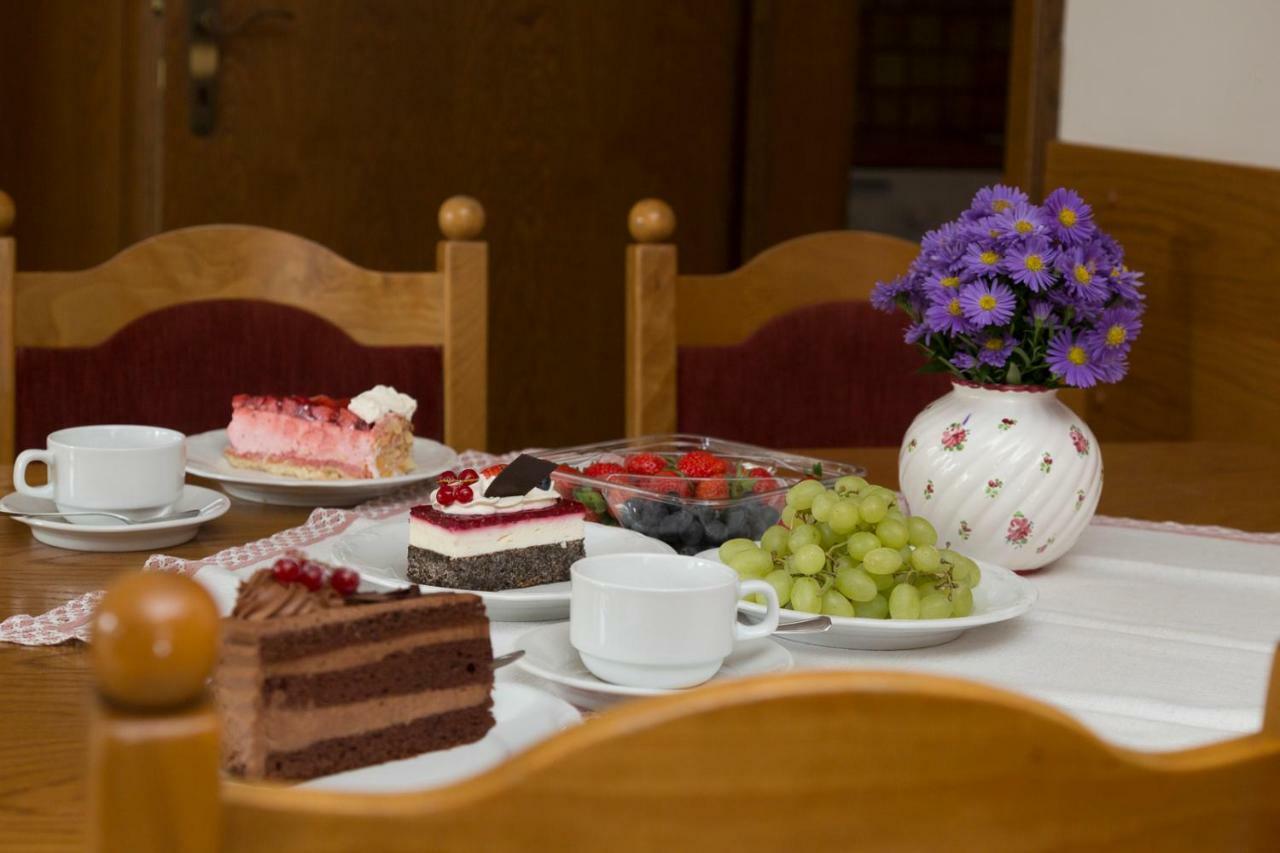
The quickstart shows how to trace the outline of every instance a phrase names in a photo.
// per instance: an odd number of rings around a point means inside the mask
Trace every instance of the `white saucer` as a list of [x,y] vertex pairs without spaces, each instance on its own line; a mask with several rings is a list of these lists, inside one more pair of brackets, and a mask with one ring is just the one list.
[[[570,625],[566,621],[536,628],[522,635],[516,642],[514,648],[524,650],[526,654],[515,663],[531,674],[544,680],[561,696],[578,707],[593,709],[606,707],[627,698],[665,695],[683,691],[615,685],[599,679],[588,670],[570,643]],[[790,670],[793,665],[792,657],[785,647],[771,639],[767,638],[737,644],[716,675],[707,683]]]
[[[407,512],[393,518],[342,536],[333,544],[333,562],[356,569],[369,585],[382,589],[397,589],[409,583],[407,571],[408,528],[409,516]],[[569,618],[570,582],[564,581],[521,589],[475,592],[484,600],[488,617],[496,621],[540,621]],[[587,556],[621,553],[675,553],[667,544],[627,529],[588,522],[585,526],[584,548]],[[424,592],[455,591],[444,588],[420,585]]]
[[511,682],[497,682],[493,691],[495,725],[481,740],[447,750],[427,753],[407,759],[366,767],[308,781],[300,787],[373,793],[403,791],[448,785],[478,774],[581,720],[581,714],[565,701],[533,687]]
[[456,452],[436,441],[419,437],[414,439],[413,452],[415,471],[392,477],[369,479],[308,480],[280,476],[258,471],[235,468],[222,456],[227,444],[226,429],[219,429],[187,437],[187,473],[220,482],[227,493],[235,497],[254,502],[291,506],[351,506],[430,478],[457,465],[459,458]]
[[[857,650],[902,650],[941,645],[957,638],[967,630],[1013,619],[1027,612],[1037,600],[1038,592],[1032,582],[1005,568],[982,561],[977,561],[982,572],[980,585],[973,590],[974,608],[971,616],[929,620],[896,620],[832,616],[830,629],[824,632],[787,633],[781,636],[792,642]],[[812,618],[813,614],[784,608],[780,611],[782,623]],[[739,610],[762,616],[765,608],[755,603],[740,602]],[[698,554],[702,558],[719,561],[716,548]]]
[[[14,521],[29,525],[36,540],[55,547],[83,551],[114,552],[156,550],[184,543],[195,537],[200,526],[223,515],[230,507],[230,499],[214,490],[187,484],[174,512],[199,509],[208,506],[208,510],[197,516],[181,519],[163,520],[131,525],[104,517],[101,524],[86,524],[48,518],[13,517]],[[0,508],[13,512],[56,512],[57,508],[52,501],[11,492],[0,501]]]

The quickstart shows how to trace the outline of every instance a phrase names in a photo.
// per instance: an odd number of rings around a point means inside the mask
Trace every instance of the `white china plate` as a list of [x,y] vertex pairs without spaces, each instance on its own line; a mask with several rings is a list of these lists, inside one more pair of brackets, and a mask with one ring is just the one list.
[[[516,641],[514,648],[524,650],[526,654],[515,663],[527,672],[547,682],[555,692],[576,706],[591,709],[605,708],[623,699],[664,695],[684,691],[618,685],[603,681],[589,671],[570,642],[570,625],[566,622],[537,627],[523,635]],[[738,643],[719,671],[708,683],[769,673],[783,672],[793,668],[793,658],[785,647],[769,638]]]
[[[1037,600],[1038,592],[1032,582],[1005,568],[983,561],[977,561],[982,573],[980,585],[973,590],[974,610],[970,616],[935,620],[904,620],[831,617],[832,626],[825,632],[783,634],[782,638],[794,642],[855,650],[898,650],[928,647],[950,642],[968,630],[1013,619],[1027,612]],[[812,618],[812,614],[783,608],[780,615],[783,623]],[[743,601],[739,606],[741,611],[763,616],[764,606]],[[716,548],[698,554],[702,558],[719,561]]]
[[[357,570],[368,584],[381,589],[395,589],[410,583],[407,576],[408,525],[409,517],[407,512],[388,520],[342,536],[335,542],[333,550],[334,562]],[[489,618],[496,621],[540,621],[569,618],[570,582],[564,581],[521,589],[497,591],[474,591],[484,600]],[[626,529],[589,522],[585,524],[584,549],[587,556],[621,553],[675,553],[667,544]],[[419,585],[424,592],[457,591],[446,588]]]
[[[180,512],[210,507],[204,512],[192,518],[161,520],[131,525],[104,516],[100,523],[87,524],[49,518],[30,518],[15,516],[13,520],[28,525],[37,540],[54,547],[82,551],[117,552],[155,550],[184,543],[195,537],[201,525],[220,517],[230,508],[230,501],[226,496],[214,490],[187,484],[174,512]],[[56,512],[57,508],[52,501],[12,492],[0,500],[0,508],[8,512]]]
[[351,506],[427,479],[458,465],[458,453],[436,441],[420,437],[414,438],[413,451],[415,470],[407,474],[384,478],[364,479],[310,480],[285,477],[264,472],[235,468],[222,456],[227,444],[226,429],[219,429],[187,437],[187,474],[219,482],[227,493],[235,497],[254,502],[292,506]]
[[428,788],[451,784],[479,774],[556,733],[581,721],[581,713],[563,700],[533,687],[511,682],[497,682],[493,691],[495,725],[480,741],[446,750],[426,753],[407,759],[370,766],[307,781],[301,787],[355,792],[382,793]]

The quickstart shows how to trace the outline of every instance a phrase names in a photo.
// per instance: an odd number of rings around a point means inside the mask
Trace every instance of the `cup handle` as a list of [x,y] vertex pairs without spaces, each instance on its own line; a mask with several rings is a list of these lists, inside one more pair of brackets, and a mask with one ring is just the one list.
[[[33,497],[50,500],[54,500],[53,469],[53,455],[46,450],[29,449],[21,452],[15,460],[13,477],[15,487],[19,493]],[[50,471],[49,483],[42,486],[33,486],[28,484],[26,480],[26,471],[31,462],[42,462],[48,466]]]
[[780,606],[776,590],[773,585],[765,581],[753,579],[739,582],[739,599],[755,592],[763,594],[768,602],[764,621],[756,625],[744,625],[735,621],[735,639],[739,641],[757,639],[770,636],[778,629]]

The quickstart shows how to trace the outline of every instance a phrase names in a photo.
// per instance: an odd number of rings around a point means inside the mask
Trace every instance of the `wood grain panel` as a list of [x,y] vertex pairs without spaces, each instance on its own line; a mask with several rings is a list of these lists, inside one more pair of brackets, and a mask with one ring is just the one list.
[[[429,269],[435,208],[444,197],[462,190],[483,199],[488,211],[491,276],[490,398],[497,400],[489,442],[496,447],[552,446],[617,436],[623,421],[623,294],[617,255],[626,238],[617,214],[639,197],[660,194],[679,206],[690,236],[683,255],[691,270],[731,267],[737,226],[731,205],[740,165],[733,153],[741,106],[738,86],[745,6],[737,0],[637,4],[626,0],[456,0],[408,3],[401,0],[272,1],[295,12],[294,22],[263,24],[226,41],[216,128],[210,137],[195,137],[187,129],[185,50],[186,0],[166,3],[168,80],[164,142],[164,227],[245,220],[307,236],[364,265],[387,269]],[[259,0],[223,0],[223,14],[232,21],[263,5]]]
[[1062,35],[1064,16],[1064,0],[1013,0],[1012,28],[1005,134],[1004,181],[1027,191],[1033,199],[1040,199],[1044,191],[1043,180],[1047,145],[1057,134],[1062,56]]
[[1280,171],[1059,143],[1050,144],[1046,185],[1075,187],[1093,204],[1098,223],[1125,246],[1128,265],[1145,273],[1147,308],[1142,335],[1134,346],[1131,375],[1123,382],[1091,393],[1087,417],[1099,436],[1108,439],[1170,438],[1274,440],[1280,411],[1280,325],[1280,291],[1271,268],[1280,246]]

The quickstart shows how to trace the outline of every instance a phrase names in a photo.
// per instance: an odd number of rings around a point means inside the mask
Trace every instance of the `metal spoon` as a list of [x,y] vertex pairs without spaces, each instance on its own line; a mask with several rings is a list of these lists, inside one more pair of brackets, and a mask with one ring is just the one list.
[[525,650],[520,649],[511,652],[494,658],[492,664],[492,669],[498,669],[516,661],[525,655]]
[[[816,616],[810,618],[779,624],[774,633],[814,633],[827,631],[832,625],[831,619],[826,616]],[[758,624],[761,620],[748,617],[740,611],[739,620],[746,624]]]
[[201,508],[184,511],[148,520],[135,520],[121,514],[107,511],[87,511],[63,513],[59,512],[21,512],[0,507],[0,514],[14,517],[27,518],[64,518],[92,516],[97,517],[109,517],[128,525],[149,524],[197,517],[209,511],[221,502],[216,500]]

